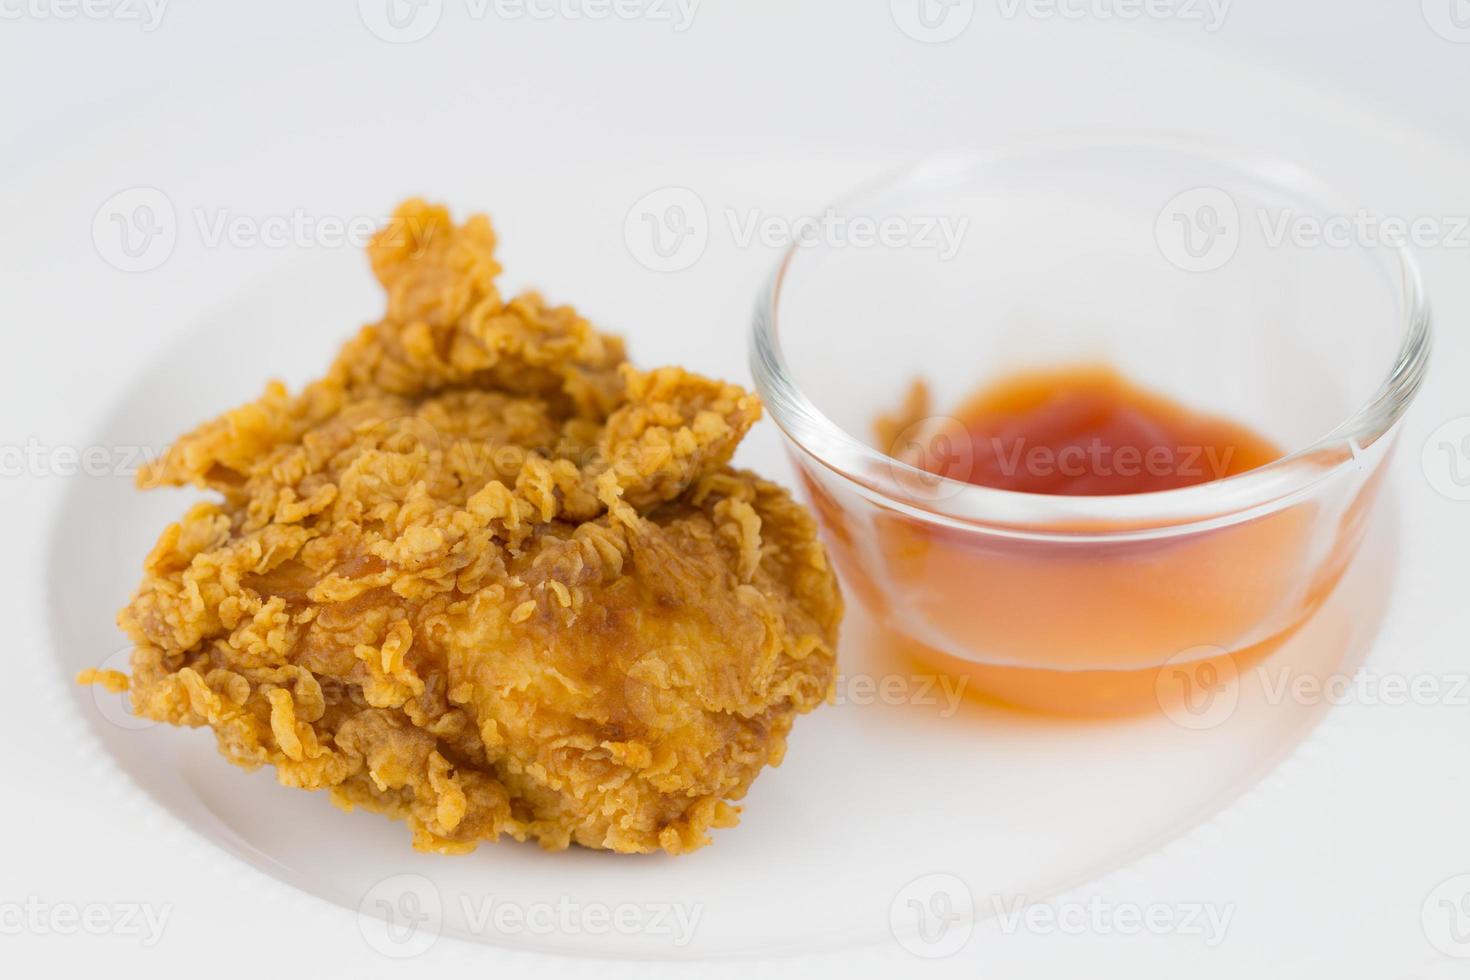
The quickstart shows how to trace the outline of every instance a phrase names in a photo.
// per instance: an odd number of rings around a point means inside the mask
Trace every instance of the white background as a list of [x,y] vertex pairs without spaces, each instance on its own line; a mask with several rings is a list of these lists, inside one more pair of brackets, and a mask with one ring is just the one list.
[[[439,27],[416,44],[390,44],[370,33],[354,0],[236,3],[173,0],[154,30],[118,14],[70,17],[57,0],[0,0],[0,179],[1,443],[82,443],[145,353],[180,331],[208,292],[295,261],[308,249],[209,249],[185,239],[158,275],[129,276],[106,266],[90,245],[91,216],[110,194],[140,184],[167,188],[177,202],[259,216],[305,207],[322,214],[373,214],[418,191],[507,214],[523,263],[551,293],[579,298],[597,319],[621,324],[677,315],[698,326],[669,356],[723,374],[768,255],[705,264],[675,285],[627,264],[597,262],[622,210],[578,210],[612,183],[624,209],[643,191],[682,180],[706,158],[739,159],[792,208],[827,199],[876,166],[946,147],[1058,124],[1178,129],[1263,142],[1349,185],[1392,188],[1397,213],[1466,214],[1470,171],[1447,177],[1470,142],[1470,46],[1436,34],[1416,0],[1234,0],[1217,32],[1180,20],[1003,17],[1004,4],[982,1],[964,33],[946,44],[922,44],[900,31],[883,0],[703,0],[686,32],[665,23],[473,18],[462,0],[445,0]],[[551,971],[548,963],[442,940],[433,958],[397,963],[379,956],[360,937],[355,917],[259,884],[255,873],[179,834],[109,781],[91,743],[72,739],[71,704],[25,682],[25,672],[50,670],[37,577],[58,480],[5,480],[11,559],[0,581],[20,679],[0,720],[8,804],[0,813],[0,906],[37,897],[53,906],[144,902],[172,908],[164,939],[150,948],[131,935],[63,936],[31,928],[0,933],[0,968],[105,970],[110,975],[348,971],[365,977],[429,969]],[[1430,766],[1385,789],[1326,779],[1232,817],[1205,848],[1277,806],[1276,825],[1295,828],[1281,851],[1304,863],[1252,864],[1213,854],[1269,893],[1272,877],[1340,872],[1336,889],[1389,887],[1418,844],[1465,824],[1464,755],[1439,743],[1459,769]],[[1417,905],[1385,903],[1408,917],[1338,922],[1328,901],[1294,911],[1309,949],[1293,947],[1290,927],[1271,937],[1273,952],[1232,960],[1284,976],[1310,976],[1319,961],[1348,976],[1354,959],[1375,964],[1364,976],[1460,976],[1417,935]],[[1462,614],[1451,602],[1465,515],[1420,486],[1407,502],[1436,523],[1420,530],[1425,557],[1404,618],[1435,619],[1433,654],[1463,660]],[[1462,323],[1442,307],[1438,397],[1400,461],[1413,470],[1423,438],[1439,421],[1467,411]],[[1322,815],[1379,807],[1354,849],[1312,856]],[[1438,283],[1470,281],[1470,258],[1432,255],[1425,264]],[[962,957],[928,965],[899,956],[887,969],[926,966],[976,977],[982,969]],[[1423,726],[1422,738],[1463,738],[1466,726],[1438,715]],[[1216,975],[1191,949],[1148,961]],[[1470,849],[1444,844],[1442,876],[1470,868]],[[1383,744],[1413,726],[1386,719],[1358,734]],[[1099,975],[1116,950],[1103,945],[1080,959]],[[1338,940],[1359,952],[1344,963],[1324,947]],[[515,175],[548,173],[537,197]],[[1175,864],[1175,886],[1191,884],[1190,866]],[[1009,958],[1003,975],[1022,975],[1026,959]],[[1113,9],[1111,3],[1079,0],[1068,9]],[[562,970],[603,973],[585,961]],[[732,972],[781,971],[769,963]]]

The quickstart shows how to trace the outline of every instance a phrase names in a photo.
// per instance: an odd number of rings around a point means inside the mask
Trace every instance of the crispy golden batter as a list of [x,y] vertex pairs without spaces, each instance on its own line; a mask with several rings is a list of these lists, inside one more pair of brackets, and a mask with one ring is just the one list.
[[708,842],[707,829],[735,824],[739,800],[763,765],[780,763],[792,718],[824,701],[832,686],[840,597],[808,514],[781,488],[726,464],[761,408],[753,394],[671,368],[641,374],[624,363],[622,343],[531,293],[505,302],[496,290],[495,236],[483,215],[455,228],[444,209],[408,201],[369,248],[374,272],[389,294],[387,315],[346,344],[325,377],[294,396],[273,383],[261,398],[184,435],[139,483],[207,487],[223,500],[199,504],[164,532],[146,561],[144,582],[119,620],[135,642],[130,695],[139,714],[178,725],[210,725],[226,758],[249,769],[270,763],[284,785],[330,790],[334,800],[407,820],[418,848],[457,853],[504,833],[557,849],[575,844],[626,852],[685,852]]

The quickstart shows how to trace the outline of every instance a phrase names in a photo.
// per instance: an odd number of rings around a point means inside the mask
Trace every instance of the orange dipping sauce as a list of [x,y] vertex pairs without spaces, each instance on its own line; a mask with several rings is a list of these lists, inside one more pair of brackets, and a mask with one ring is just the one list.
[[[1023,536],[947,527],[896,511],[878,511],[865,530],[847,529],[843,505],[810,483],[816,505],[832,531],[832,551],[852,587],[877,616],[896,647],[923,662],[971,679],[970,689],[1016,704],[1071,714],[1131,712],[1161,706],[1162,691],[1175,689],[1180,667],[1206,678],[1228,675],[1272,650],[1331,592],[1356,538],[1344,538],[1324,562],[1312,534],[1314,504],[1307,503],[1222,527],[1179,534],[1110,536],[1130,528],[1058,527],[1055,535]],[[992,384],[943,420],[930,417],[921,385],[899,416],[878,422],[880,444],[922,469],[967,483],[1035,494],[1086,496],[1138,494],[1211,482],[1259,467],[1282,456],[1278,446],[1243,425],[1196,411],[1134,385],[1106,366],[1030,372]]]
[[1241,425],[1195,411],[1132,384],[1107,367],[1089,367],[1027,373],[1001,382],[980,393],[955,414],[969,436],[968,450],[924,461],[931,472],[979,485],[1027,493],[1076,496],[1121,495],[1174,489],[1232,476],[1269,463],[1283,454],[1272,442]]

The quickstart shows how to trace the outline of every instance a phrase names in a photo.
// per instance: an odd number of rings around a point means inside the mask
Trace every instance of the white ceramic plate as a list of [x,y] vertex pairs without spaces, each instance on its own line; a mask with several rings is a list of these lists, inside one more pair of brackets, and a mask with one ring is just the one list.
[[[345,817],[324,798],[279,788],[268,771],[247,776],[218,760],[210,734],[140,726],[101,693],[78,691],[73,698],[111,753],[135,781],[183,822],[268,873],[354,911],[380,880],[399,874],[424,875],[442,892],[446,930],[478,941],[567,952],[628,955],[808,952],[890,940],[890,908],[907,882],[937,870],[961,876],[988,913],[991,897],[1041,899],[1088,881],[1182,832],[1253,783],[1303,736],[1321,712],[1305,704],[1268,705],[1259,683],[1246,685],[1246,703],[1213,717],[1083,723],[1051,721],[974,703],[952,679],[923,674],[868,642],[873,630],[854,611],[843,634],[840,702],[799,721],[786,763],[756,782],[741,828],[716,834],[716,844],[687,858],[624,858],[578,850],[553,855],[513,843],[483,848],[462,861],[411,853],[404,830],[366,812]],[[204,419],[244,397],[269,376],[308,377],[324,362],[323,352],[354,328],[338,310],[371,308],[355,256],[253,284],[240,299],[203,317],[198,329],[144,364],[88,445],[156,447],[185,420]],[[187,492],[138,493],[123,480],[74,481],[62,505],[49,571],[53,593],[70,599],[52,606],[59,655],[67,675],[96,663],[98,650],[127,649],[109,619],[137,583],[139,564],[158,532],[194,498]],[[680,948],[671,936],[637,934],[520,936],[481,927],[469,904],[488,896],[527,907],[565,894],[595,904],[668,902],[702,908],[699,927]],[[1355,597],[1329,606],[1275,661],[1361,660],[1377,627],[1390,551],[1382,534],[1345,590]],[[741,462],[795,484],[767,438]],[[632,333],[635,349],[652,364],[674,344],[651,328]],[[248,354],[231,350],[232,338],[250,337]]]

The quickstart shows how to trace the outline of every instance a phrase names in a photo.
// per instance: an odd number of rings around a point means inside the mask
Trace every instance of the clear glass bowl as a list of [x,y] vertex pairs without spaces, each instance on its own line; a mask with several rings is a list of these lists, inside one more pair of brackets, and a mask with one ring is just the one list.
[[[1429,351],[1429,313],[1416,266],[1406,250],[1344,223],[1360,213],[1293,165],[1152,139],[1118,143],[1061,140],[930,160],[850,197],[821,215],[822,233],[805,235],[784,256],[756,310],[752,370],[772,417],[784,433],[847,590],[907,652],[971,675],[982,690],[1013,702],[1071,712],[1130,710],[1159,699],[1161,668],[1264,657],[1329,595],[1358,548],[1401,417],[1424,375]],[[1154,493],[1077,497],[1020,493],[945,479],[894,457],[875,435],[875,420],[899,408],[915,379],[925,380],[936,412],[952,411],[986,383],[1025,370],[1081,363],[1111,365],[1132,381],[1192,407],[1243,423],[1285,449],[1278,461],[1227,479]],[[940,414],[905,428],[903,459],[951,450],[957,422]]]

